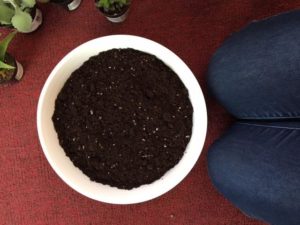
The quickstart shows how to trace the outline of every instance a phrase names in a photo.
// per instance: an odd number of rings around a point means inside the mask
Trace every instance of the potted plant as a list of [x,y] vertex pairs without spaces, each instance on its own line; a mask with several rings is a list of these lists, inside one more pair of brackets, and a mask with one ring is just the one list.
[[109,21],[117,23],[119,22],[123,22],[126,19],[131,1],[132,0],[95,0],[96,6],[105,16]]
[[23,68],[21,64],[17,61],[8,53],[7,54],[7,49],[10,43],[18,31],[14,31],[6,36],[1,42],[0,40],[0,83],[4,83],[13,79],[19,80],[22,78],[23,74]]
[[72,11],[78,8],[81,3],[81,0],[37,0],[40,2],[44,3],[51,2],[62,6],[66,9],[70,11]]
[[42,21],[42,14],[40,10],[36,8],[36,0],[0,0],[0,25],[3,26],[12,27],[23,33],[29,33],[34,31],[41,25]]

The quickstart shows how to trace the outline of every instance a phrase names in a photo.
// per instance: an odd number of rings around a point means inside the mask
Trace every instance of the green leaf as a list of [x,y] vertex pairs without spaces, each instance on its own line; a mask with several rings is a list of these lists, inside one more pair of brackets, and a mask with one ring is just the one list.
[[35,0],[22,0],[22,7],[25,8],[33,8],[35,6],[36,2]]
[[8,70],[10,69],[14,69],[16,68],[12,66],[1,61],[0,62],[0,69],[4,69]]
[[15,31],[11,33],[6,36],[0,43],[0,60],[3,61],[4,61],[4,60],[8,46],[12,39],[13,39],[17,32]]
[[123,7],[123,6],[128,4],[129,2],[129,0],[98,0],[96,3],[96,7],[103,8],[105,11],[110,10],[112,11],[116,9],[112,7],[116,6],[115,5],[115,4],[119,6],[119,7]]
[[6,3],[2,0],[0,0],[0,5],[6,5]]
[[16,10],[15,14],[12,19],[12,24],[18,31],[23,32],[25,33],[30,31],[32,23],[32,19],[29,13],[28,12],[24,12],[18,8],[16,8]]
[[110,1],[108,0],[100,0],[99,3],[100,7],[104,7],[102,8],[107,9],[110,7]]
[[4,3],[8,3],[9,4],[15,8],[18,7],[18,2],[15,1],[17,0],[3,0]]
[[14,10],[8,6],[4,4],[1,4],[0,2],[0,24],[6,25],[11,24],[11,20],[14,14]]

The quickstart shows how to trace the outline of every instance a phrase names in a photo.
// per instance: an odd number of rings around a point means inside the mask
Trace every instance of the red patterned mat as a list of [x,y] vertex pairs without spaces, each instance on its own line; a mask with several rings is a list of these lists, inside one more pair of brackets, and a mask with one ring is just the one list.
[[[206,92],[205,75],[210,58],[215,50],[226,37],[251,21],[300,7],[300,1],[290,0],[233,0],[229,1],[213,0],[202,1],[196,0],[176,0],[170,1],[148,0],[134,0],[127,21],[121,24],[111,24],[96,9],[91,0],[83,0],[82,6],[73,12],[68,12],[58,6],[49,4],[40,6],[44,17],[44,22],[41,28],[32,34],[18,34],[9,51],[23,64],[25,71],[24,78],[20,83],[8,86],[0,86],[0,225],[166,225],[170,224],[183,225],[263,225],[261,223],[246,217],[221,196],[210,183],[206,167],[206,154],[209,146],[230,124],[232,120],[229,116]],[[92,39],[111,34],[131,34],[146,37],[165,45],[181,57],[196,75],[204,92],[208,106],[209,122],[207,138],[201,157],[189,176],[173,190],[159,198],[142,204],[123,206],[105,204],[91,200],[77,193],[67,186],[52,170],[43,154],[38,140],[36,126],[36,110],[39,94],[46,79],[53,68],[65,54],[82,43]],[[8,31],[0,28],[0,33],[4,34]]]

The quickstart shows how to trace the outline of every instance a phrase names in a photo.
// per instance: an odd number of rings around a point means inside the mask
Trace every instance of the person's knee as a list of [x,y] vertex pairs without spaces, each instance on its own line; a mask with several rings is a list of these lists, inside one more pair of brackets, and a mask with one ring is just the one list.
[[245,119],[259,119],[300,117],[300,98],[299,91],[300,81],[299,77],[300,65],[300,27],[300,11],[297,11],[280,15],[258,22],[252,23],[244,29],[228,38],[221,47],[217,50],[210,63],[208,74],[208,85],[213,94],[228,111],[238,118]]
[[229,200],[246,214],[258,219],[264,220],[275,225],[300,225],[300,191],[300,152],[298,151],[300,143],[300,129],[295,128],[287,123],[277,126],[277,123],[264,125],[256,124],[247,124],[237,123],[232,128],[227,131],[225,135],[212,145],[208,153],[208,168],[210,177],[215,187]]

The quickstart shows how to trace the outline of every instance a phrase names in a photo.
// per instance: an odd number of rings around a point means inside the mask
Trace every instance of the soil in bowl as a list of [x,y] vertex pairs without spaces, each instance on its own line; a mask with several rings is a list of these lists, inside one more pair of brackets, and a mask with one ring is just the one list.
[[187,90],[177,75],[159,59],[152,55],[132,49],[112,49],[92,57],[79,68],[73,72],[58,95],[55,104],[55,110],[52,118],[60,144],[73,163],[77,167],[93,181],[124,189],[131,189],[157,180],[178,163],[182,157],[191,136],[193,110]]

